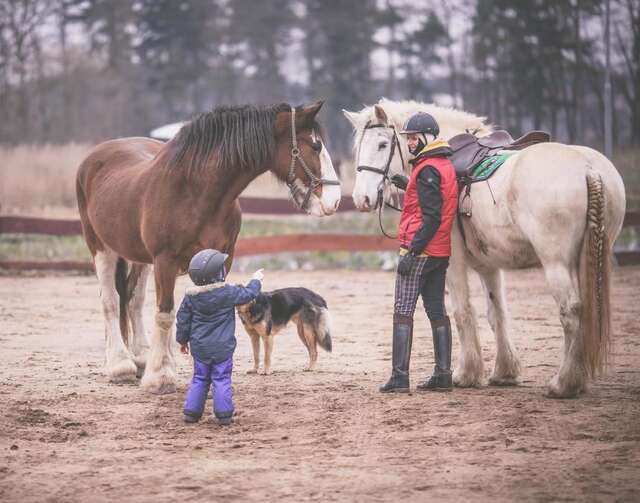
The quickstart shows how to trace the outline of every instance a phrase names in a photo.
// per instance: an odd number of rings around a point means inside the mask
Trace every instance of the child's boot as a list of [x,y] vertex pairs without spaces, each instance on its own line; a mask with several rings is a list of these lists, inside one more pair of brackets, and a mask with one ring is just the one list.
[[215,411],[215,416],[219,424],[224,426],[229,425],[233,422],[232,415],[233,417],[233,411],[225,412],[221,412]]
[[183,418],[185,423],[197,423],[200,419],[201,418],[187,413],[184,413]]

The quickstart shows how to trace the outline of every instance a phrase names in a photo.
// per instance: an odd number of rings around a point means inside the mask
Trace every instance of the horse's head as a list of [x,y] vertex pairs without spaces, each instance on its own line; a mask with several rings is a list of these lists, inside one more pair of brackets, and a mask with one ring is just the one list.
[[278,113],[275,120],[276,144],[276,159],[271,171],[288,184],[294,203],[309,214],[320,217],[336,213],[341,197],[340,184],[328,152],[321,137],[319,125],[315,118],[323,103],[323,101]]
[[371,211],[375,209],[391,196],[387,183],[391,174],[402,173],[404,161],[407,157],[405,141],[401,141],[396,129],[396,125],[392,123],[381,105],[366,108],[360,112],[342,111],[355,128],[355,163],[357,172],[352,197],[357,208],[361,211]]
[[343,112],[355,128],[355,163],[357,171],[353,194],[355,206],[362,211],[372,211],[391,198],[392,193],[389,182],[390,175],[410,170],[408,165],[409,155],[405,136],[397,133],[407,119],[417,112],[422,111],[431,114],[438,122],[440,129],[440,138],[447,140],[460,133],[469,132],[482,136],[491,132],[492,126],[485,123],[485,118],[460,110],[414,101],[394,101],[383,98],[376,105],[364,108],[361,112]]

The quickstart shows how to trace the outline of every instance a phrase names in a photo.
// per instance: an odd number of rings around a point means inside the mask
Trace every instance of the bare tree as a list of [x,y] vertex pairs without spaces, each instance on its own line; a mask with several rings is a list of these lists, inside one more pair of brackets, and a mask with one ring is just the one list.
[[17,129],[25,133],[29,131],[29,108],[27,82],[29,71],[29,64],[34,56],[33,47],[33,37],[37,36],[37,29],[51,11],[51,4],[45,0],[6,0],[0,3],[0,24],[3,34],[3,50],[6,54],[8,79],[9,83],[15,74],[17,78],[18,94],[18,100],[16,113]]
[[625,10],[625,26],[620,22],[616,23],[615,28],[617,44],[624,59],[624,69],[626,76],[621,86],[623,96],[631,112],[630,126],[631,136],[630,140],[633,145],[640,145],[640,0],[621,0],[621,4]]

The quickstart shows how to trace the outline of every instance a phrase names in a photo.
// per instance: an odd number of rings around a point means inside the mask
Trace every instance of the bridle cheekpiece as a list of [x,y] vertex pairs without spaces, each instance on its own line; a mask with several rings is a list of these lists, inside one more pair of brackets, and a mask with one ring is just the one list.
[[[305,161],[297,145],[297,138],[295,124],[295,108],[291,106],[291,120],[292,138],[291,159],[290,168],[287,177],[286,182],[292,196],[294,203],[305,211],[313,192],[317,187],[325,185],[341,185],[339,180],[329,180],[316,177]],[[296,179],[295,172],[296,162],[299,162],[303,169],[309,179],[308,189],[303,199],[302,203],[297,203],[295,195],[301,191],[295,184]]]

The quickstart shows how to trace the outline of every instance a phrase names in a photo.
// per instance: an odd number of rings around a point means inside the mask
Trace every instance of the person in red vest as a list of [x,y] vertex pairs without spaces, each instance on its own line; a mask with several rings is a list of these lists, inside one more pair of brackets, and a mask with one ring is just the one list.
[[452,387],[451,358],[451,327],[444,303],[445,278],[451,251],[451,231],[457,209],[458,188],[455,170],[449,158],[452,152],[447,142],[438,138],[439,127],[433,116],[420,111],[409,118],[400,133],[406,135],[409,151],[415,157],[409,162],[414,165],[410,178],[395,174],[390,180],[405,192],[403,207],[399,226],[400,258],[396,277],[393,328],[392,359],[392,374],[387,383],[380,387],[381,392],[410,392],[409,371],[413,332],[413,318],[418,296],[422,296],[425,309],[431,324],[435,358],[435,367],[432,375],[423,383],[417,386],[416,391],[450,391]]

